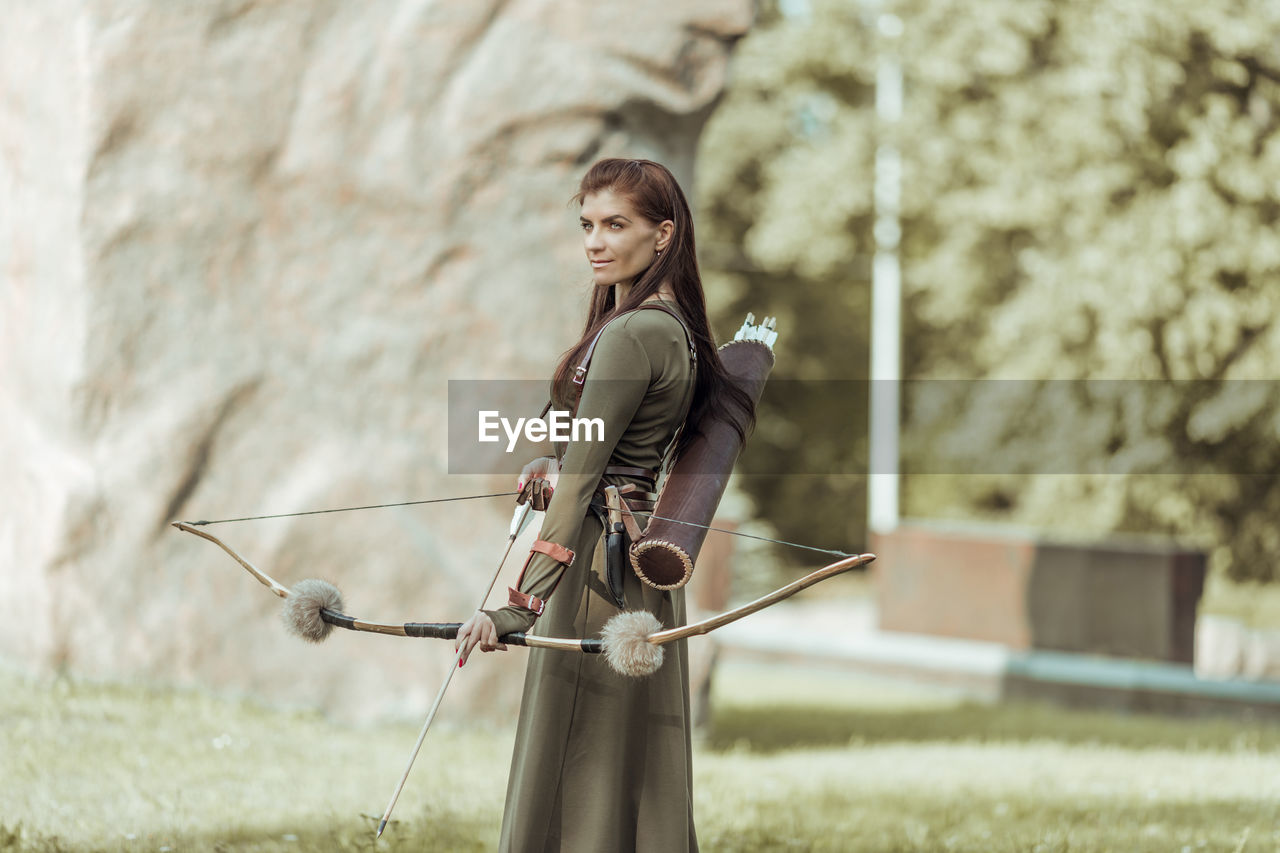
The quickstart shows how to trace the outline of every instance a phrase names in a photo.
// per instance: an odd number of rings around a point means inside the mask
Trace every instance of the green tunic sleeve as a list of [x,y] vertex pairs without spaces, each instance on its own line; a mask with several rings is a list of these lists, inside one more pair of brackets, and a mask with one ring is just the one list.
[[[615,448],[643,400],[652,378],[651,362],[645,343],[632,325],[633,315],[616,320],[605,329],[596,346],[575,417],[602,420],[603,440],[571,440],[566,448],[553,498],[546,512],[539,538],[570,548],[576,543],[592,497]],[[564,571],[572,571],[545,554],[534,552],[522,573],[518,591],[546,600],[551,596]],[[529,631],[536,618],[535,613],[510,605],[489,613],[500,635],[515,631]],[[593,428],[591,438],[599,437]]]

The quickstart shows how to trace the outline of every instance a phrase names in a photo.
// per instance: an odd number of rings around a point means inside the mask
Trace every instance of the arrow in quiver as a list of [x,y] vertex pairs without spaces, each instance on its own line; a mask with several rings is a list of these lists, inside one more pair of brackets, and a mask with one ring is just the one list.
[[[707,418],[700,433],[667,473],[651,518],[643,534],[633,542],[629,550],[630,563],[641,580],[654,588],[666,590],[682,587],[690,578],[699,552],[717,510],[743,443],[730,418],[737,413],[725,412]],[[766,318],[762,324],[754,324],[754,315],[748,314],[746,321],[733,340],[717,349],[720,359],[732,381],[757,404],[774,361],[772,345],[777,337],[775,318]]]

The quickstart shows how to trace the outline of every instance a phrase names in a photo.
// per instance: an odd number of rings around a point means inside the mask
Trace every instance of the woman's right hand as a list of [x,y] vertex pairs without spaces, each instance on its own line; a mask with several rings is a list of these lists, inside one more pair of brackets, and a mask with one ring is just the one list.
[[499,641],[499,637],[495,626],[488,614],[483,611],[477,611],[469,620],[461,625],[455,640],[455,651],[459,653],[459,667],[463,666],[477,644],[483,652],[507,650],[507,646]]
[[558,464],[554,457],[543,456],[532,460],[522,470],[517,485],[520,494],[517,498],[517,504],[531,502],[533,510],[545,511],[552,496],[559,472]]

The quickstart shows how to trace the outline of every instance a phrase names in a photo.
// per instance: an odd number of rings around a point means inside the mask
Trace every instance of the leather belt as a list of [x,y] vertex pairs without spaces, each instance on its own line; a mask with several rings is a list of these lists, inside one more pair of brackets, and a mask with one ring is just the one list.
[[[620,494],[625,504],[638,510],[647,512],[652,510],[658,498],[657,493],[637,490],[621,487]],[[593,497],[596,503],[603,506],[605,499],[605,487],[610,485],[602,480],[598,485]]]
[[[620,487],[626,504],[640,511],[652,511],[659,495],[653,491],[645,491],[630,485]],[[603,475],[625,476],[649,481],[651,490],[656,483],[658,474],[656,470],[625,466],[607,466],[603,471]],[[596,494],[597,498],[603,500],[603,489],[608,484],[602,479],[597,487]]]
[[602,473],[605,475],[613,475],[633,477],[647,480],[652,483],[656,483],[659,472],[655,470],[624,466],[607,466]]

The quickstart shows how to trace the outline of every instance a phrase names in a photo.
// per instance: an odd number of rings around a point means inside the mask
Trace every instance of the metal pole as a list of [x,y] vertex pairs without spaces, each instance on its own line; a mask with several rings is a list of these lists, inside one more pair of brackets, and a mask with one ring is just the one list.
[[901,363],[901,279],[899,253],[900,236],[901,160],[894,130],[902,115],[903,79],[898,44],[903,22],[897,16],[880,10],[880,3],[876,3],[877,58],[875,98],[879,143],[876,150],[874,171],[875,245],[872,288],[872,321],[870,354],[868,532],[881,535],[892,532],[899,522],[899,454]]

